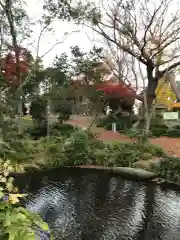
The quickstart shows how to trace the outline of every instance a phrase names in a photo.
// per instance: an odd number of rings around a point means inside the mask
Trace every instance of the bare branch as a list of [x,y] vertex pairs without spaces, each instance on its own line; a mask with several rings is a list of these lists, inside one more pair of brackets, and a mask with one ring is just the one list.
[[78,29],[77,31],[73,31],[67,35],[64,39],[56,43],[47,51],[43,54],[42,54],[40,58],[43,58],[44,57],[50,52],[58,45],[64,43],[64,42],[71,34],[79,32]]
[[[102,19],[97,21],[96,27],[94,28],[95,32],[101,35],[108,43],[109,48],[115,50],[117,49],[127,54],[131,59],[131,71],[135,78],[136,83],[137,81],[137,76],[136,72],[138,70],[134,67],[137,61],[138,62],[145,64],[148,83],[148,88],[147,92],[152,100],[155,95],[155,89],[160,78],[168,71],[174,70],[180,63],[180,9],[176,0],[170,0],[150,1],[142,0],[126,1],[116,0],[111,3],[108,2],[109,10],[106,9],[106,13]],[[127,65],[125,69],[129,69]]]

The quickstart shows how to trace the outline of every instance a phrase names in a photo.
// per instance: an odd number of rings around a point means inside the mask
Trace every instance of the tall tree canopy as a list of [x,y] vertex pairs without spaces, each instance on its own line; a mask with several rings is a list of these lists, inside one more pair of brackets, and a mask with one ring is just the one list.
[[[148,1],[142,0],[138,1],[134,0],[130,1],[123,1],[117,0],[107,4],[104,0],[104,11],[101,15],[98,13],[94,15],[93,22],[93,29],[103,37],[111,47],[118,47],[123,52],[145,66],[148,82],[147,90],[148,98],[151,102],[155,95],[155,91],[158,82],[162,77],[173,70],[180,65],[180,50],[179,45],[180,41],[180,9],[177,1],[173,0]],[[173,79],[168,75],[167,80],[171,79],[172,86],[176,92],[177,97],[180,101],[180,93],[173,83]]]

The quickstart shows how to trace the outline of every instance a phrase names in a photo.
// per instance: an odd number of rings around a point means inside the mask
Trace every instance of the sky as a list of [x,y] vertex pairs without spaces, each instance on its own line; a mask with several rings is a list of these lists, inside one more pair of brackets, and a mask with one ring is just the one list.
[[[40,43],[39,56],[41,56],[46,52],[55,44],[60,41],[62,41],[65,37],[64,38],[64,33],[70,33],[77,30],[80,32],[73,33],[69,36],[66,35],[66,38],[63,43],[59,44],[43,58],[44,65],[47,66],[51,63],[56,55],[59,55],[64,52],[69,53],[70,51],[70,47],[76,45],[80,47],[86,51],[90,50],[93,46],[93,34],[91,34],[90,30],[86,29],[83,27],[78,27],[75,25],[71,23],[65,23],[58,21],[56,21],[53,25],[54,33],[50,32],[45,34],[42,38]],[[43,0],[39,0],[38,6],[37,4],[37,0],[31,0],[27,1],[27,11],[31,19],[32,19],[37,22],[41,15],[43,10],[42,11]],[[33,27],[34,33],[31,40],[33,40],[33,47],[29,46],[29,42],[27,43],[26,44],[35,55],[36,51],[38,39],[40,31],[40,26],[37,24]]]
[[[78,46],[85,51],[89,51],[93,46],[95,42],[97,47],[97,45],[101,46],[103,45],[97,44],[97,35],[91,32],[90,29],[83,27],[78,27],[72,23],[68,23],[57,21],[52,24],[55,33],[49,32],[50,33],[45,33],[40,42],[39,56],[41,57],[46,52],[54,45],[58,42],[64,40],[64,33],[70,33],[77,30],[80,32],[73,33],[65,39],[63,43],[59,44],[50,51],[43,59],[44,66],[46,67],[51,64],[56,55],[59,55],[64,52],[70,53],[70,46]],[[27,7],[27,11],[29,16],[33,21],[37,22],[41,18],[43,10],[42,8],[44,0],[26,0]],[[33,28],[34,32],[31,39],[33,42],[33,46],[30,46],[28,41],[25,46],[26,47],[31,50],[35,57],[36,55],[36,51],[38,39],[40,32],[40,25],[36,24]],[[175,6],[173,3],[170,10],[171,12],[175,10]],[[92,0],[95,4],[100,3],[101,0]],[[152,0],[152,4],[156,4],[160,0]],[[143,65],[142,67],[143,73],[146,73]],[[172,2],[175,3],[175,1]]]

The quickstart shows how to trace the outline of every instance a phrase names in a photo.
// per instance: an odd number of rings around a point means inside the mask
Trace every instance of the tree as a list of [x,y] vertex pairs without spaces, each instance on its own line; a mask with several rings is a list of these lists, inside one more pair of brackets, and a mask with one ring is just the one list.
[[[0,1],[0,7],[2,20],[1,35],[1,59],[2,57],[2,51],[4,46],[6,46],[6,50],[10,45],[11,51],[6,57],[5,62],[3,62],[3,65],[5,77],[17,82],[20,90],[19,93],[19,129],[19,133],[21,134],[23,133],[22,122],[23,106],[21,86],[22,85],[21,70],[26,71],[27,66],[22,66],[22,61],[20,64],[20,57],[25,56],[19,43],[26,37],[28,36],[28,17],[24,9],[22,1],[18,0],[14,1],[5,0],[4,2]],[[24,21],[25,22],[27,26],[24,25]],[[14,57],[12,54],[13,51]],[[2,31],[5,30],[5,32]]]
[[[170,72],[180,65],[180,51],[179,47],[180,31],[179,25],[180,23],[180,11],[179,7],[175,5],[175,0],[161,0],[156,2],[142,0],[140,1],[135,0],[133,1],[123,1],[117,0],[106,5],[104,1],[105,10],[104,8],[105,15],[96,13],[93,18],[93,26],[88,25],[104,38],[106,42],[113,47],[119,48],[122,52],[126,53],[129,57],[133,57],[137,61],[144,65],[148,82],[146,91],[147,93],[148,102],[150,105],[155,97],[155,90],[159,81],[163,76],[168,75],[167,79],[171,81],[171,85],[176,94],[178,99],[180,100],[180,93],[177,88]],[[176,11],[172,11],[171,6],[174,4]]]
[[29,72],[30,68],[30,63],[32,59],[32,57],[29,51],[26,50],[28,49],[17,47],[19,48],[13,49],[11,49],[2,60],[1,67],[2,74],[9,83],[11,85],[15,87],[19,87],[20,82],[20,78],[18,78],[17,73],[17,69],[16,54],[18,51],[19,61],[19,71],[22,79],[22,75],[25,73]]
[[70,0],[61,0],[63,1],[55,0],[45,0],[44,3],[44,7],[45,13],[44,15],[45,19],[59,19],[62,21],[75,21],[76,23],[80,23],[92,16],[92,11],[95,11],[96,8],[95,8],[93,3],[92,2],[88,2],[85,4],[84,5],[83,1],[74,2],[74,3]]
[[[79,98],[84,97],[92,102],[96,99],[93,98],[97,97],[96,90],[93,86],[96,83],[100,83],[105,73],[102,68],[102,60],[98,57],[97,52],[101,53],[102,49],[98,48],[94,48],[88,52],[84,52],[77,46],[74,47],[71,47],[71,57],[67,57],[65,53],[55,58],[53,68],[59,78],[59,80],[53,83],[52,86],[54,86],[53,91],[53,97],[57,96],[62,98],[75,99],[79,102]],[[59,72],[56,70],[59,69]],[[96,103],[97,106],[97,100]]]
[[[19,57],[22,57],[21,50],[23,49],[22,44],[23,40],[31,37],[31,30],[30,25],[33,23],[29,21],[29,18],[25,10],[25,2],[21,0],[17,0],[13,1],[6,0],[4,1],[0,1],[1,26],[0,27],[0,59],[4,58],[4,55],[9,57],[9,52],[13,52],[13,57],[11,56],[12,63],[10,69],[7,63],[2,67],[5,67],[4,72],[4,78],[9,79],[15,83],[15,78],[17,83],[16,86],[11,93],[12,96],[8,95],[8,100],[13,99],[12,101],[16,106],[18,102],[19,108],[19,133],[23,133],[22,115],[23,101],[26,95],[30,95],[39,94],[39,86],[40,82],[45,82],[47,80],[46,71],[42,70],[39,65],[39,50],[41,38],[43,37],[44,32],[51,30],[51,24],[54,18],[52,17],[55,15],[47,14],[47,10],[52,10],[53,1],[49,2],[45,1],[44,11],[44,15],[40,16],[40,20],[38,22],[41,26],[40,34],[39,34],[37,46],[37,51],[36,55],[34,59],[30,64],[28,74],[24,72],[27,66],[22,66],[22,62]],[[73,10],[68,8],[68,5],[65,0],[61,5],[61,16],[62,20],[78,19],[78,11],[75,15],[75,9]],[[47,54],[57,45],[64,42],[65,40],[71,33],[67,33],[61,41],[57,42],[48,50],[40,57],[43,57]],[[5,94],[10,93],[8,85]],[[23,72],[23,78],[22,75],[22,70]],[[35,88],[37,89],[35,92]]]

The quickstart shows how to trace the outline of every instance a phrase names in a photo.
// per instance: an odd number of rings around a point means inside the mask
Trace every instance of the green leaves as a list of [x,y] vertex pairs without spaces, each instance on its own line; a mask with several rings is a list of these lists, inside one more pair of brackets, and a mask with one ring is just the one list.
[[19,203],[19,198],[25,197],[27,194],[20,194],[16,193],[18,189],[14,187],[13,182],[13,178],[9,176],[9,171],[7,170],[12,170],[12,168],[9,161],[4,162],[2,160],[0,163],[1,174],[0,177],[0,225],[3,229],[0,234],[0,239],[9,240],[35,240],[36,229],[40,229],[44,231],[49,231],[48,225],[41,219],[39,215],[32,213],[25,209],[16,205]]
[[60,0],[62,1],[56,0],[45,0],[44,3],[45,1],[43,8],[44,8],[45,14],[44,14],[46,18],[51,17],[60,19],[62,21],[66,20],[67,21],[73,21],[77,23],[80,23],[92,16],[95,11],[94,3],[92,2],[86,2],[85,4],[81,1],[75,2],[71,0]]

